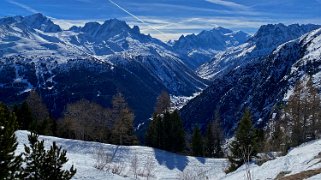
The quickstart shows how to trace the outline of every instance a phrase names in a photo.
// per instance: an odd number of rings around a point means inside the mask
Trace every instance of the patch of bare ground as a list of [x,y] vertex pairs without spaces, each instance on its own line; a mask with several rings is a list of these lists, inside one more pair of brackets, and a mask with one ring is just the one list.
[[301,180],[306,179],[310,177],[314,176],[321,173],[321,168],[317,169],[304,171],[296,174],[295,174],[287,176],[284,175],[291,173],[289,172],[282,172],[275,178],[278,180]]

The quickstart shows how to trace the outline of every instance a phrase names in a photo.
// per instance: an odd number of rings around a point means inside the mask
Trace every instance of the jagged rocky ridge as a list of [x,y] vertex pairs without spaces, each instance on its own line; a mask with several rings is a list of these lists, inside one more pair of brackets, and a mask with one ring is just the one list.
[[250,37],[250,35],[241,31],[234,32],[228,29],[220,27],[216,27],[211,30],[205,30],[197,34],[183,35],[177,40],[172,43],[173,50],[179,54],[187,65],[193,69],[197,68],[201,65],[211,60],[214,55],[227,49],[227,48],[237,46],[246,42]]
[[254,36],[253,36],[245,43],[238,46],[229,48],[225,51],[218,53],[210,62],[203,64],[199,69],[198,67],[197,73],[203,78],[212,80],[218,76],[223,76],[231,70],[237,67],[259,58],[270,55],[275,48],[284,43],[302,36],[302,35],[320,27],[319,25],[307,24],[309,25],[301,25],[295,24],[287,26],[281,23],[276,25],[270,24],[261,26]]

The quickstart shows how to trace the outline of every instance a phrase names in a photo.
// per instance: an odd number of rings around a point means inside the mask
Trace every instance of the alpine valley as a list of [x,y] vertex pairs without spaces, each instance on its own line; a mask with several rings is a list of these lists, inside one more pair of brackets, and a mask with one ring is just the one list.
[[177,40],[166,43],[150,36],[141,33],[138,26],[129,27],[126,22],[115,19],[107,20],[101,24],[97,22],[89,22],[81,27],[72,26],[69,30],[64,30],[47,17],[41,14],[34,14],[26,17],[21,16],[7,17],[0,19],[0,100],[8,104],[12,104],[23,101],[30,90],[36,90],[45,101],[52,114],[56,117],[60,117],[67,104],[83,99],[87,99],[107,107],[110,106],[112,96],[119,92],[122,93],[135,114],[135,126],[148,121],[154,110],[154,106],[157,98],[162,91],[166,91],[171,95],[177,97],[189,97],[199,93],[199,95],[189,101],[180,111],[186,128],[189,129],[197,124],[204,128],[207,123],[214,117],[215,111],[219,111],[227,135],[231,135],[246,107],[250,108],[258,126],[264,126],[274,106],[285,101],[297,80],[307,80],[307,76],[312,76],[316,87],[321,88],[321,30],[319,25],[297,25],[271,24],[262,26],[253,36],[241,31],[233,31],[220,27],[216,27],[211,30],[205,30],[197,34],[182,36]]

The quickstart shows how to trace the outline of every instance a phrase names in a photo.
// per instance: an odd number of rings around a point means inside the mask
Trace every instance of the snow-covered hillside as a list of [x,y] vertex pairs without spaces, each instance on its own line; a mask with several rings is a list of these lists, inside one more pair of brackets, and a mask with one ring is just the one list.
[[[214,115],[215,109],[220,112],[224,128],[228,132],[232,135],[233,129],[237,127],[238,122],[242,115],[245,108],[251,109],[253,120],[257,126],[263,127],[269,119],[274,106],[277,106],[285,101],[294,85],[299,80],[306,80],[311,76],[316,87],[320,89],[321,50],[320,49],[321,29],[319,28],[279,46],[273,51],[266,56],[251,58],[245,58],[246,62],[240,64],[236,67],[233,66],[238,64],[240,59],[229,59],[234,63],[228,63],[227,67],[220,76],[214,76],[212,84],[199,95],[187,103],[181,110],[181,114],[187,127],[192,127],[194,123],[200,124],[203,128],[209,122]],[[251,57],[251,55],[244,55],[244,57]]]
[[[45,140],[45,145],[48,149],[54,140],[67,151],[67,156],[69,159],[67,166],[73,165],[78,169],[74,179],[90,179],[94,180],[99,179],[103,180],[110,179],[108,180],[129,179],[134,179],[134,175],[131,166],[131,162],[135,155],[137,155],[139,171],[143,170],[145,162],[152,161],[151,165],[155,165],[152,179],[177,179],[185,170],[185,173],[189,172],[202,172],[212,178],[209,179],[220,179],[225,175],[224,170],[227,165],[227,161],[223,159],[198,158],[194,157],[184,156],[152,148],[139,146],[118,146],[93,142],[89,142],[74,140],[63,139],[54,137],[44,136],[40,136],[40,139]],[[98,170],[94,167],[96,162],[95,153],[100,148],[109,153],[116,151],[116,154],[113,163],[118,163],[124,166],[121,176],[127,176],[127,178],[111,174],[113,173]],[[17,131],[16,133],[19,144],[17,149],[17,153],[23,152],[24,148],[23,144],[28,144],[27,135],[30,133],[26,131]],[[142,177],[141,179],[146,179],[146,177]]]
[[[200,180],[206,179],[205,175],[211,180],[238,180],[245,179],[246,171],[246,167],[242,166],[236,171],[226,175],[223,170],[229,165],[226,159],[200,158],[180,155],[156,149],[140,146],[118,146],[93,142],[89,142],[76,140],[71,140],[47,136],[40,136],[40,139],[44,140],[46,148],[49,148],[53,141],[67,150],[67,156],[69,160],[66,167],[73,165],[78,169],[74,179],[93,179],[91,180],[102,179],[118,180],[127,179],[134,179],[131,163],[135,156],[138,160],[138,167],[141,172],[147,162],[153,167],[153,176],[149,179],[179,179],[184,173],[186,176],[200,173],[204,173],[194,178]],[[286,155],[264,163],[260,166],[252,164],[249,169],[253,178],[261,180],[270,179],[275,179],[278,175],[283,174],[287,176],[305,172],[309,170],[317,170],[321,168],[321,140],[317,140],[302,145],[293,149]],[[122,164],[123,168],[121,176],[105,171],[98,170],[94,168],[96,161],[96,151],[102,149],[107,153],[116,152],[113,164]],[[23,144],[28,144],[27,135],[30,133],[26,131],[17,131],[16,134],[19,144],[16,153],[23,152],[24,148]],[[310,179],[321,179],[321,174],[313,174]],[[138,177],[141,179],[146,179],[146,177]]]
[[[293,175],[298,179],[303,179],[302,177],[303,173],[312,170],[320,170],[321,166],[321,140],[311,142],[307,143],[293,149],[285,156],[279,157],[273,160],[267,162],[260,166],[252,164],[249,169],[251,173],[253,179],[265,180],[272,179],[276,179],[276,177],[281,177],[283,173],[285,177]],[[245,179],[246,170],[247,170],[245,166],[242,166],[236,171],[227,175],[221,179],[230,180],[238,180]],[[321,171],[316,174],[312,174],[310,178],[316,180],[321,178]]]

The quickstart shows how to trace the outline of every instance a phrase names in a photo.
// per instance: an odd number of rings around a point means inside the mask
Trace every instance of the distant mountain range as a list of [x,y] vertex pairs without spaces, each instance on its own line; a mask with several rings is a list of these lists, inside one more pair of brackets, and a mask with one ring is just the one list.
[[144,123],[151,116],[156,99],[162,90],[168,91],[171,95],[180,96],[191,96],[204,90],[200,95],[190,101],[180,112],[188,129],[196,124],[204,126],[212,117],[216,109],[220,111],[226,132],[232,132],[245,107],[250,107],[256,120],[264,124],[272,107],[284,99],[285,94],[290,90],[296,80],[304,78],[307,72],[307,64],[315,70],[313,74],[316,85],[321,84],[318,72],[320,59],[320,25],[291,25],[287,26],[280,24],[262,26],[257,33],[252,36],[240,31],[235,32],[221,27],[217,27],[197,34],[182,36],[177,40],[170,43],[165,43],[148,35],[142,34],[137,26],[129,27],[126,22],[115,19],[108,20],[101,24],[96,22],[89,22],[81,27],[74,26],[67,30],[62,29],[41,13],[28,16],[19,16],[0,18],[0,101],[13,104],[22,101],[31,89],[35,89],[40,93],[55,116],[59,117],[67,104],[84,98],[98,103],[105,106],[110,106],[111,97],[118,92],[122,92],[135,114],[135,126]]
[[311,24],[305,25],[301,25],[295,24],[287,26],[283,24],[270,24],[261,26],[255,35],[250,38],[247,42],[241,45],[229,48],[225,51],[219,53],[209,62],[204,64],[197,69],[197,73],[202,77],[206,79],[213,79],[217,77],[217,76],[221,76],[233,69],[248,62],[260,57],[269,55],[276,48],[280,45],[284,43],[302,36],[302,35],[320,27],[321,26]]
[[125,95],[136,115],[137,124],[142,122],[149,118],[152,112],[156,98],[163,89],[174,95],[181,96],[189,96],[205,88],[208,82],[199,77],[180,59],[179,55],[172,51],[172,47],[148,35],[141,34],[138,26],[130,27],[124,22],[114,19],[108,20],[101,24],[94,22],[90,22],[81,27],[73,27],[68,30],[63,30],[42,14],[35,14],[30,16],[23,16],[8,17],[0,19],[0,55],[2,67],[0,71],[2,75],[0,81],[1,101],[12,103],[22,100],[28,91],[35,89],[39,91],[55,114],[59,115],[63,110],[66,104],[84,98],[96,101],[107,106],[114,94],[119,91]]

